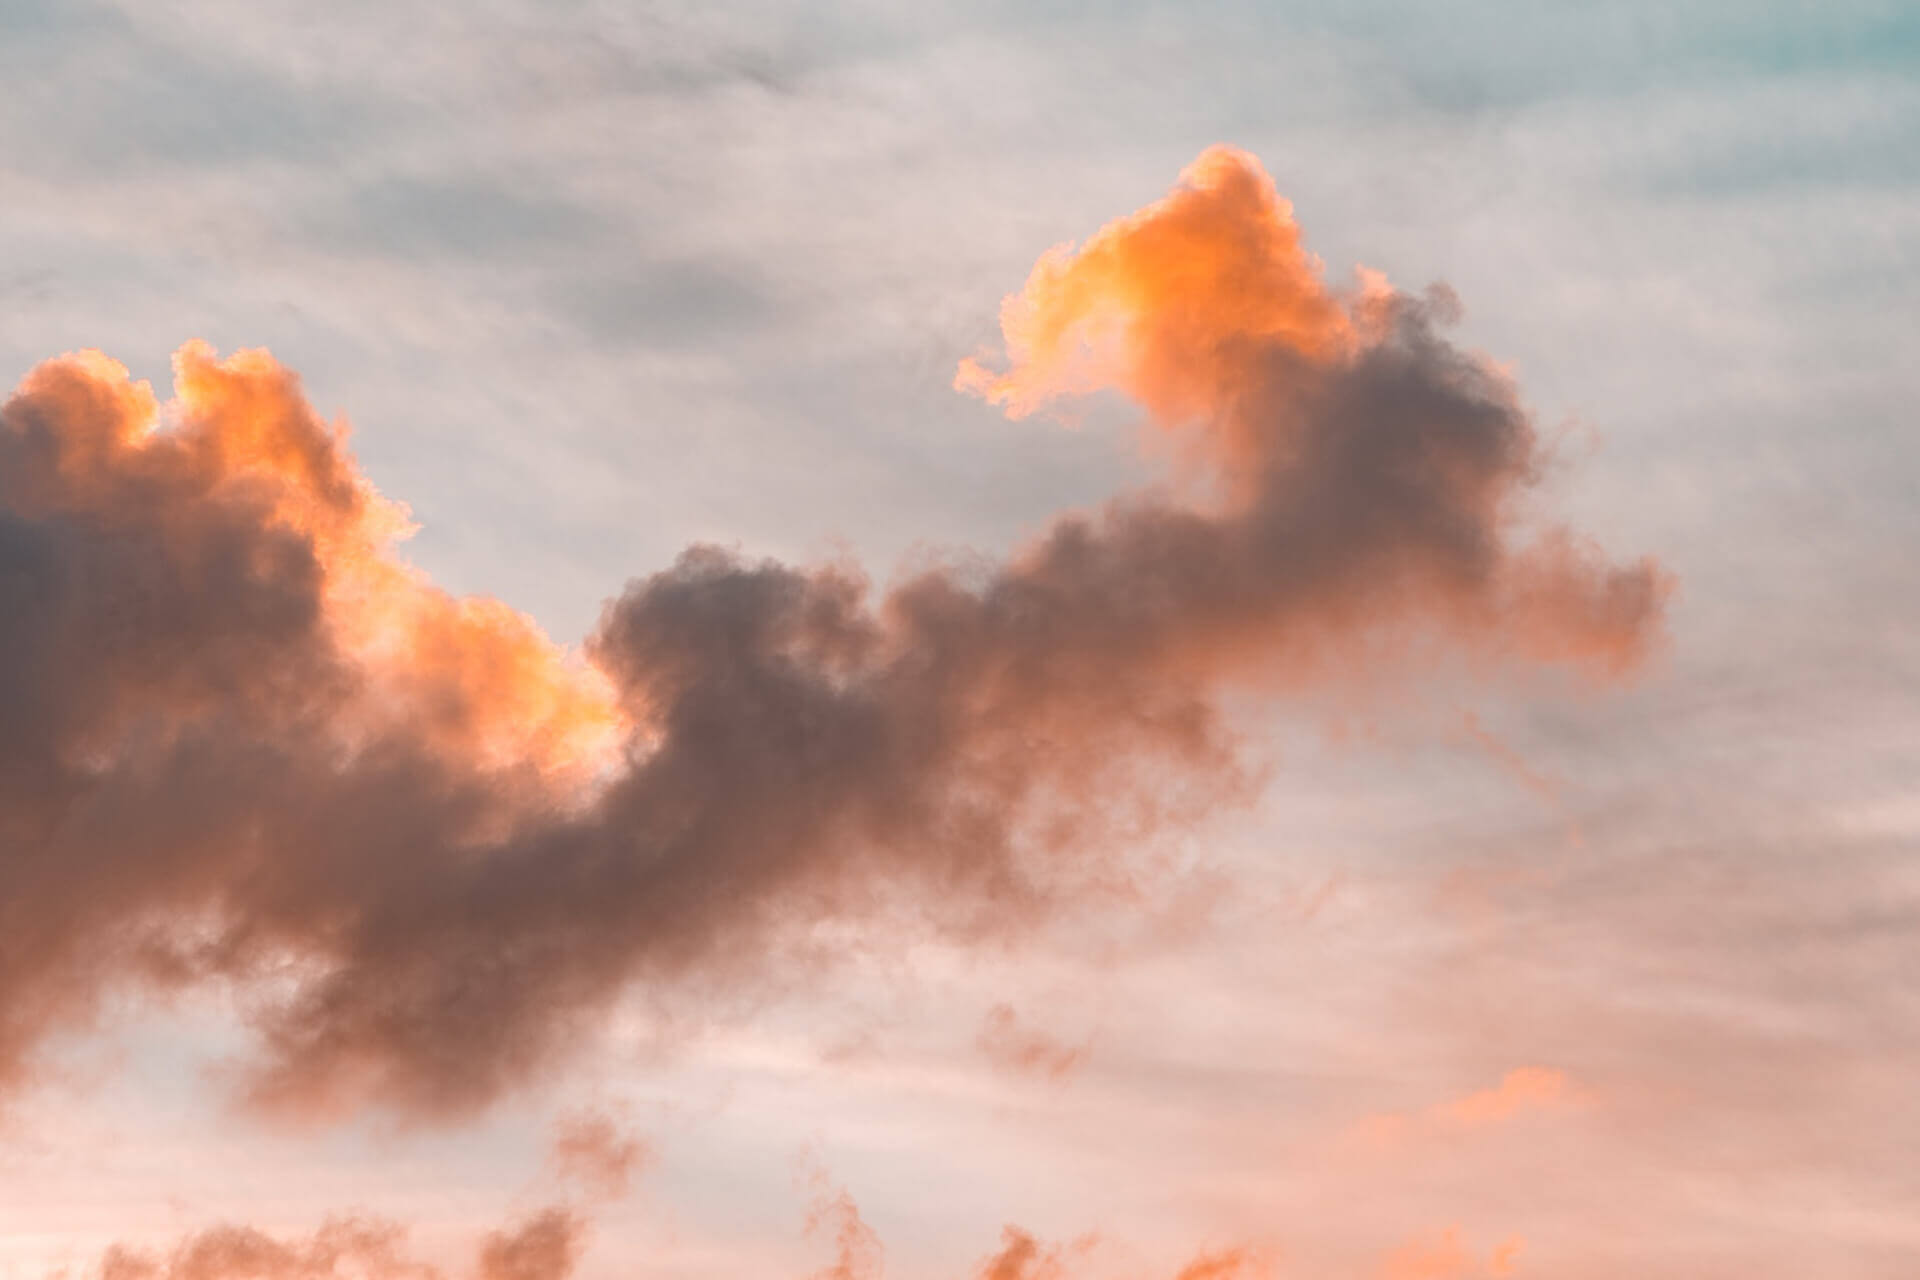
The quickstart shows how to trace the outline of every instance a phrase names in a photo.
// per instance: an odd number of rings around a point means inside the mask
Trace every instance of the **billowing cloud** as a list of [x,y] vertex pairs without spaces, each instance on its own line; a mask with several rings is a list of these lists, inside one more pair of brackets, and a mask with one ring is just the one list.
[[1129,836],[1242,786],[1216,696],[1391,679],[1439,654],[1494,672],[1514,663],[1556,663],[1604,680],[1631,670],[1658,640],[1666,578],[1650,561],[1620,567],[1528,508],[1543,459],[1513,383],[1493,365],[1445,341],[1446,297],[1408,298],[1373,277],[1352,294],[1326,287],[1286,209],[1251,156],[1216,148],[1161,202],[1045,259],[1006,308],[1007,370],[967,366],[961,381],[1018,412],[1103,387],[1129,394],[1164,432],[1183,467],[1177,482],[1064,516],[1002,563],[939,563],[878,591],[849,564],[798,568],[699,546],[614,599],[581,653],[564,651],[504,604],[446,595],[399,557],[407,518],[357,472],[342,429],[313,414],[292,375],[263,353],[182,348],[167,403],[96,354],[59,358],[32,372],[0,416],[0,1076],[18,1081],[50,1031],[84,1021],[116,985],[229,983],[259,1034],[246,1095],[258,1105],[305,1116],[373,1100],[419,1116],[449,1116],[483,1105],[577,1043],[622,992],[766,979],[814,924],[904,904],[922,926],[966,937],[1036,919],[1069,887],[1122,869]]
[[1173,195],[1103,229],[1083,246],[1051,250],[1002,310],[1009,368],[996,376],[975,360],[964,363],[956,382],[1021,416],[1062,397],[1113,387],[1142,405],[1212,500],[1200,509],[1135,498],[1116,502],[1095,522],[1066,520],[1019,564],[1039,577],[1071,583],[1074,600],[1139,646],[1155,665],[1262,683],[1323,672],[1359,644],[1399,646],[1437,631],[1472,654],[1577,663],[1600,675],[1630,669],[1654,639],[1667,579],[1650,561],[1618,569],[1568,531],[1547,525],[1524,538],[1519,521],[1545,459],[1513,383],[1492,363],[1449,346],[1438,330],[1458,309],[1444,288],[1411,299],[1370,271],[1348,297],[1330,291],[1271,181],[1251,155],[1216,146],[1194,163]]

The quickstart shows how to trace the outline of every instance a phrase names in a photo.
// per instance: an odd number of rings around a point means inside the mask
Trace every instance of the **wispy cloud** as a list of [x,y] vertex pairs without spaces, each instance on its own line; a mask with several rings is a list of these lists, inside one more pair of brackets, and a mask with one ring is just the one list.
[[1525,1066],[1508,1072],[1496,1085],[1441,1102],[1412,1113],[1381,1113],[1367,1117],[1355,1130],[1355,1137],[1372,1144],[1394,1144],[1408,1140],[1464,1133],[1506,1122],[1527,1112],[1552,1111],[1585,1105],[1590,1097],[1559,1070]]
[[1002,1002],[989,1010],[976,1038],[976,1044],[989,1060],[1002,1067],[1017,1072],[1034,1074],[1057,1081],[1066,1078],[1084,1063],[1090,1050],[1088,1043],[1066,1043],[1044,1030],[1023,1021],[1012,1006]]
[[626,1194],[635,1176],[645,1168],[652,1154],[644,1141],[621,1127],[614,1117],[603,1110],[589,1110],[566,1115],[554,1128],[550,1163],[556,1172],[601,1199],[614,1199]]

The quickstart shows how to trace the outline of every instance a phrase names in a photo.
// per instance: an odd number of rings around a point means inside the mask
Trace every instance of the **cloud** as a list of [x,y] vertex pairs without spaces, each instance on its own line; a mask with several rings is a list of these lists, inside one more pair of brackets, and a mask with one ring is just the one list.
[[1519,1236],[1509,1237],[1492,1250],[1483,1266],[1463,1242],[1457,1228],[1448,1228],[1436,1235],[1411,1241],[1391,1254],[1379,1272],[1379,1280],[1468,1280],[1472,1277],[1504,1277],[1514,1274],[1517,1259],[1525,1243]]
[[1024,1024],[1011,1006],[1003,1003],[989,1010],[975,1042],[989,1060],[1005,1069],[1060,1080],[1074,1072],[1086,1059],[1090,1047],[1063,1043],[1040,1029]]
[[1247,1251],[1239,1248],[1201,1254],[1181,1269],[1174,1280],[1237,1280],[1241,1277],[1251,1277],[1258,1274],[1257,1260]]
[[[815,1280],[880,1280],[884,1276],[883,1253],[879,1239],[861,1218],[856,1205],[844,1189],[832,1188],[816,1174],[816,1203],[809,1220],[809,1232],[832,1228],[836,1237],[837,1259],[832,1268],[816,1273]],[[971,1280],[1074,1280],[1089,1274],[1084,1264],[1096,1241],[1090,1235],[1065,1246],[1048,1246],[1016,1224],[1003,1226],[1000,1247],[971,1270]],[[1256,1252],[1242,1247],[1197,1253],[1170,1280],[1251,1280],[1269,1274]]]
[[1064,1274],[1063,1263],[1058,1250],[1044,1247],[1029,1233],[1016,1226],[1010,1225],[1003,1228],[1001,1249],[980,1264],[976,1273],[976,1280],[1061,1280]]
[[825,1267],[813,1273],[809,1280],[880,1280],[884,1275],[884,1250],[878,1236],[862,1217],[855,1201],[845,1188],[831,1186],[823,1170],[814,1169],[809,1178],[813,1191],[813,1201],[808,1212],[806,1227],[808,1236],[825,1235],[832,1240],[835,1259]]
[[1527,505],[1543,465],[1531,423],[1504,373],[1444,340],[1445,297],[1408,298],[1373,277],[1353,295],[1329,290],[1256,161],[1216,148],[1161,202],[1043,260],[1006,309],[1007,371],[968,366],[961,380],[1018,413],[1102,387],[1133,396],[1170,440],[1184,469],[1175,482],[1067,515],[1004,561],[935,562],[878,591],[854,565],[789,566],[699,545],[613,599],[581,653],[564,650],[504,603],[445,594],[400,557],[407,515],[359,474],[342,428],[314,415],[292,374],[264,354],[182,347],[166,404],[101,355],[66,356],[35,369],[0,413],[0,1080],[21,1081],[49,1033],[85,1022],[117,987],[228,984],[258,1033],[243,1092],[256,1107],[307,1118],[374,1101],[416,1118],[457,1117],[524,1083],[595,1030],[622,992],[739,989],[782,980],[820,921],[864,919],[883,909],[960,939],[1021,928],[1079,889],[1123,874],[1134,837],[1248,790],[1215,704],[1223,692],[1372,687],[1460,659],[1487,673],[1548,662],[1608,680],[1631,671],[1658,641],[1667,577],[1648,560],[1616,568],[1572,532],[1535,521]]
[[642,1140],[622,1130],[608,1114],[587,1110],[564,1118],[556,1128],[552,1144],[551,1163],[556,1171],[600,1198],[615,1199],[626,1193],[635,1174],[648,1163],[652,1153]]
[[1517,1269],[1519,1257],[1524,1250],[1525,1240],[1517,1235],[1509,1237],[1495,1247],[1490,1256],[1488,1266],[1489,1274],[1498,1277],[1513,1275]]
[[[409,1252],[405,1226],[380,1218],[336,1216],[305,1237],[279,1237],[249,1226],[223,1225],[192,1234],[161,1254],[112,1245],[89,1275],[106,1280],[449,1280],[446,1270]],[[454,1275],[478,1280],[568,1280],[580,1264],[589,1223],[574,1211],[556,1205],[533,1213],[512,1227],[488,1233],[481,1242],[473,1266]],[[853,1196],[818,1167],[808,1166],[802,1179],[812,1195],[804,1230],[809,1237],[824,1238],[832,1248],[832,1261],[808,1274],[810,1280],[883,1280],[887,1273],[883,1241],[863,1217]],[[1381,1280],[1466,1280],[1512,1276],[1525,1241],[1512,1235],[1491,1249],[1483,1264],[1454,1227],[1412,1239],[1390,1252],[1370,1274]],[[965,1273],[973,1280],[1082,1280],[1105,1272],[1092,1262],[1098,1240],[1088,1235],[1066,1245],[1047,1245],[1016,1224],[1002,1228],[1000,1246]],[[1169,1280],[1261,1280],[1280,1274],[1267,1252],[1243,1246],[1199,1250],[1173,1272],[1158,1272]]]
[[1499,1122],[1527,1109],[1551,1109],[1575,1102],[1580,1095],[1563,1072],[1547,1068],[1523,1067],[1508,1072],[1497,1086],[1472,1093],[1443,1105],[1430,1114],[1440,1123],[1453,1128],[1473,1128]]
[[[1001,1249],[979,1265],[973,1280],[1070,1280],[1086,1271],[1071,1265],[1073,1259],[1086,1255],[1093,1241],[1089,1238],[1067,1248],[1045,1246],[1023,1229],[1010,1224],[1003,1228]],[[1268,1274],[1256,1252],[1242,1248],[1201,1252],[1180,1268],[1171,1280],[1249,1280]]]
[[1667,576],[1649,560],[1616,569],[1569,531],[1549,525],[1523,538],[1518,519],[1546,461],[1513,383],[1490,362],[1451,347],[1438,332],[1459,306],[1444,288],[1410,299],[1370,271],[1351,297],[1331,292],[1302,246],[1291,212],[1253,156],[1216,146],[1194,163],[1170,197],[1104,228],[1082,247],[1051,250],[1001,313],[1010,367],[996,376],[977,361],[965,362],[955,383],[1023,416],[1061,398],[1113,387],[1139,403],[1217,501],[1206,514],[1138,500],[1114,503],[1099,526],[1065,521],[1029,560],[1035,571],[1074,572],[1083,603],[1099,587],[1136,604],[1109,620],[1167,664],[1198,666],[1213,678],[1265,680],[1326,669],[1347,646],[1387,640],[1389,650],[1429,629],[1485,657],[1570,662],[1602,675],[1630,670],[1657,638]]
[[1358,1135],[1375,1143],[1390,1143],[1410,1138],[1460,1133],[1496,1125],[1527,1111],[1554,1111],[1583,1103],[1588,1096],[1561,1071],[1538,1067],[1520,1067],[1510,1071],[1494,1086],[1437,1104],[1415,1113],[1386,1113],[1370,1116],[1358,1126]]
[[585,1224],[568,1210],[553,1207],[535,1215],[516,1230],[497,1232],[489,1236],[481,1249],[478,1272],[479,1280],[564,1280],[572,1274],[580,1251]]
[[[344,1275],[363,1280],[445,1280],[443,1271],[406,1253],[403,1227],[382,1220],[340,1218],[328,1221],[307,1239],[281,1239],[249,1226],[219,1226],[188,1237],[163,1257],[116,1245],[106,1251],[98,1270],[99,1280],[331,1280]],[[584,1223],[562,1208],[539,1211],[517,1227],[488,1235],[480,1250],[473,1280],[568,1280],[578,1259]]]

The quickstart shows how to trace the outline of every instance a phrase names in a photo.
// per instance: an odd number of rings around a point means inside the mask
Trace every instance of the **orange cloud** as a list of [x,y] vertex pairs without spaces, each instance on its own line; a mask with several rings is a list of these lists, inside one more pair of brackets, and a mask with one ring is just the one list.
[[1469,1280],[1473,1277],[1503,1277],[1513,1274],[1516,1259],[1524,1243],[1518,1236],[1510,1237],[1494,1249],[1483,1266],[1462,1242],[1457,1228],[1448,1228],[1437,1235],[1411,1242],[1396,1251],[1386,1260],[1378,1274],[1380,1280]]
[[1251,155],[1220,145],[1207,151],[1185,171],[1175,192],[1135,214],[1109,224],[1080,248],[1059,247],[1042,256],[1022,291],[1007,298],[1000,317],[1011,369],[997,376],[972,359],[963,363],[955,385],[986,397],[1019,418],[1060,397],[1115,387],[1143,405],[1162,426],[1206,435],[1214,460],[1228,464],[1253,461],[1269,449],[1272,427],[1244,414],[1221,412],[1223,393],[1258,385],[1273,374],[1266,364],[1279,352],[1316,364],[1350,350],[1356,338],[1353,318],[1322,282],[1319,263],[1305,252],[1289,206]]
[[1526,1109],[1548,1109],[1569,1104],[1579,1096],[1564,1073],[1557,1070],[1534,1067],[1521,1067],[1508,1072],[1497,1086],[1470,1094],[1442,1105],[1434,1113],[1436,1119],[1450,1127],[1471,1128],[1498,1122]]
[[1225,1251],[1202,1254],[1179,1271],[1174,1280],[1235,1280],[1239,1277],[1254,1275],[1257,1269],[1257,1260],[1251,1252],[1243,1249],[1230,1249]]
[[[447,1272],[409,1252],[405,1227],[382,1218],[331,1218],[309,1237],[281,1238],[251,1227],[226,1225],[195,1233],[162,1254],[119,1245],[109,1248],[92,1274],[100,1280],[339,1280],[447,1280]],[[569,1280],[581,1263],[589,1223],[570,1209],[552,1207],[535,1212],[516,1225],[486,1234],[467,1273],[474,1280]],[[810,1274],[810,1280],[885,1280],[885,1248],[849,1193],[815,1167],[804,1176],[813,1196],[804,1228],[809,1236],[826,1238],[833,1260]],[[1398,1246],[1372,1274],[1379,1280],[1473,1280],[1511,1276],[1525,1241],[1508,1236],[1482,1260],[1465,1244],[1458,1229],[1451,1227]],[[1096,1240],[1089,1235],[1066,1246],[1048,1246],[1017,1225],[1004,1226],[999,1248],[967,1271],[972,1280],[1080,1280],[1098,1273],[1087,1264]],[[1200,1251],[1167,1280],[1269,1280],[1279,1274],[1265,1253],[1244,1246]]]
[[1328,290],[1273,185],[1249,155],[1222,149],[1205,154],[1168,198],[1044,259],[1006,311],[1007,369],[962,380],[1017,412],[1103,386],[1132,395],[1212,484],[1203,501],[1156,488],[1062,517],[1000,565],[934,566],[879,592],[848,565],[801,569],[700,546],[621,593],[577,655],[499,601],[450,597],[399,557],[406,511],[377,493],[286,370],[260,351],[219,359],[198,342],[180,350],[168,403],[100,355],[59,358],[34,370],[0,412],[0,1045],[0,1082],[19,1081],[51,1031],[86,1021],[115,987],[223,982],[237,988],[258,1036],[245,1093],[256,1106],[308,1118],[373,1101],[423,1118],[457,1116],[525,1083],[583,1039],[633,983],[698,989],[765,978],[819,924],[908,899],[915,919],[962,938],[1019,927],[1124,863],[1130,835],[1246,793],[1217,705],[1221,692],[1391,683],[1446,655],[1489,672],[1544,661],[1609,679],[1633,668],[1659,638],[1667,577],[1647,560],[1616,567],[1576,534],[1527,520],[1541,461],[1533,427],[1508,377],[1445,340],[1446,298],[1406,298],[1375,278],[1351,295]]
[[1558,1109],[1584,1102],[1586,1096],[1562,1071],[1537,1067],[1521,1067],[1508,1072],[1497,1085],[1411,1113],[1386,1113],[1368,1117],[1359,1127],[1359,1135],[1376,1142],[1389,1142],[1408,1137],[1462,1132],[1501,1123],[1525,1111]]
[[1001,1249],[981,1264],[976,1272],[976,1280],[1063,1280],[1065,1274],[1063,1261],[1059,1250],[1044,1247],[1030,1234],[1016,1226],[1008,1225],[1003,1230]]
[[[1514,519],[1541,469],[1537,437],[1509,378],[1490,362],[1447,345],[1437,330],[1458,308],[1447,291],[1413,300],[1368,271],[1355,294],[1330,291],[1274,184],[1250,154],[1215,146],[1187,170],[1173,195],[1105,227],[1083,246],[1053,249],[1002,310],[1008,369],[995,375],[977,360],[964,362],[955,383],[1022,416],[1054,400],[1109,388],[1127,393],[1203,469],[1229,507],[1204,532],[1129,511],[1158,542],[1162,568],[1198,575],[1180,598],[1196,610],[1217,605],[1208,588],[1226,585],[1237,601],[1190,629],[1188,653],[1208,663],[1261,660],[1221,652],[1244,645],[1272,655],[1300,648],[1301,634],[1325,642],[1324,625],[1359,634],[1384,626],[1435,624],[1460,641],[1538,660],[1571,661],[1603,674],[1630,670],[1654,638],[1668,579],[1651,561],[1613,569],[1584,540],[1551,525],[1520,542]],[[1237,569],[1292,590],[1238,595]],[[1142,579],[1139,588],[1179,591],[1178,585]]]
[[878,1236],[862,1217],[856,1203],[846,1189],[829,1186],[823,1173],[816,1170],[810,1179],[814,1187],[814,1200],[809,1210],[806,1227],[808,1235],[829,1235],[834,1247],[834,1260],[827,1266],[813,1273],[810,1280],[881,1280],[884,1274],[884,1251]]
[[[1071,1258],[1085,1253],[1092,1243],[1090,1238],[1069,1249],[1044,1246],[1029,1233],[1011,1223],[1003,1228],[1001,1248],[978,1266],[973,1280],[1071,1280],[1078,1272],[1070,1267]],[[1249,1280],[1262,1273],[1259,1260],[1252,1251],[1237,1248],[1199,1254],[1176,1273],[1172,1280]]]

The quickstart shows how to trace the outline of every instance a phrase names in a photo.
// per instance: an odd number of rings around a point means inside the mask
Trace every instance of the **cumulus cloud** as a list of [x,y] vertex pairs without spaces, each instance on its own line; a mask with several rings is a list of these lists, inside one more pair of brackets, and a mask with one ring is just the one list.
[[1271,181],[1250,154],[1216,146],[1194,163],[1173,195],[1104,228],[1083,246],[1051,250],[1002,310],[1009,368],[995,375],[976,360],[964,363],[956,383],[1022,416],[1063,397],[1113,387],[1138,402],[1214,498],[1205,510],[1130,497],[1113,503],[1097,522],[1066,520],[1024,562],[1039,577],[1071,581],[1073,598],[1164,666],[1260,683],[1320,673],[1363,642],[1404,643],[1436,630],[1467,651],[1493,658],[1571,662],[1602,676],[1632,668],[1656,638],[1667,578],[1648,560],[1617,568],[1568,530],[1548,525],[1524,534],[1518,522],[1544,463],[1537,435],[1510,379],[1489,361],[1449,345],[1439,331],[1458,309],[1446,290],[1409,298],[1369,271],[1351,296],[1330,291]]
[[852,565],[794,567],[701,546],[614,598],[581,653],[563,650],[505,604],[445,594],[400,557],[407,516],[359,474],[341,428],[314,415],[292,374],[263,353],[182,348],[167,403],[97,354],[58,358],[33,371],[0,413],[0,1080],[20,1081],[49,1032],[83,1022],[115,986],[227,983],[238,992],[259,1038],[245,1093],[257,1106],[308,1117],[372,1101],[428,1118],[481,1107],[589,1035],[621,992],[765,980],[809,927],[905,902],[923,926],[966,937],[1035,920],[1075,885],[1121,869],[1130,836],[1245,788],[1217,697],[1396,679],[1439,654],[1484,670],[1547,662],[1609,680],[1633,669],[1658,640],[1666,578],[1650,561],[1618,566],[1529,507],[1543,459],[1512,381],[1443,337],[1449,302],[1398,294],[1375,276],[1351,293],[1328,288],[1272,184],[1249,155],[1216,148],[1162,201],[1044,259],[1005,310],[1006,368],[964,367],[960,382],[1021,414],[1078,393],[1114,388],[1141,404],[1181,464],[1173,482],[1062,517],[1002,563],[937,563],[878,590]]

